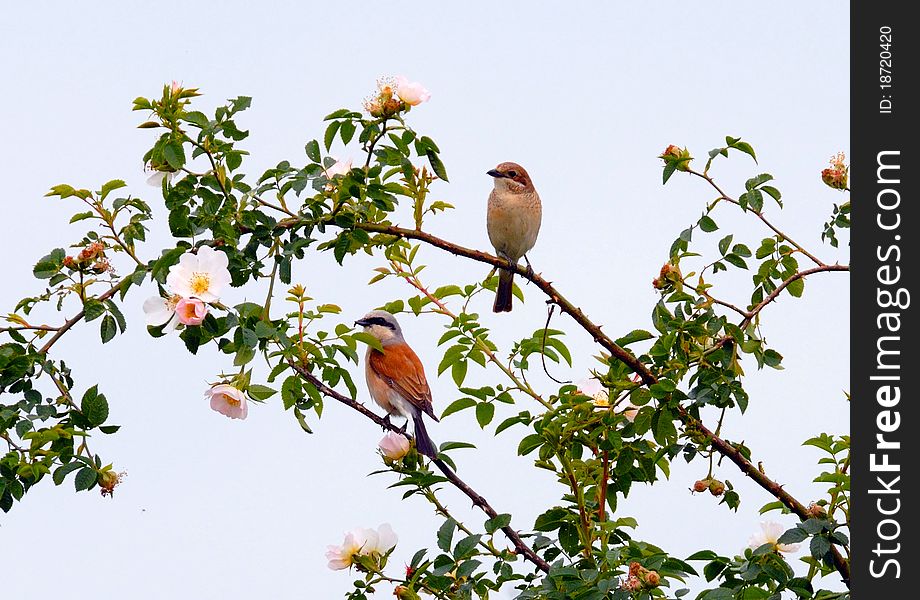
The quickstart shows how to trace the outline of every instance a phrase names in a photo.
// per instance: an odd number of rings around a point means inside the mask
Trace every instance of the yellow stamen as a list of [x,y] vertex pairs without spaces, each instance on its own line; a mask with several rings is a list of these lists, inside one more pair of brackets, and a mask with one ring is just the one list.
[[190,279],[190,287],[193,295],[198,296],[208,291],[210,284],[210,276],[208,273],[194,272]]
[[222,394],[224,400],[229,406],[237,407],[241,404],[239,400],[231,396],[226,394]]

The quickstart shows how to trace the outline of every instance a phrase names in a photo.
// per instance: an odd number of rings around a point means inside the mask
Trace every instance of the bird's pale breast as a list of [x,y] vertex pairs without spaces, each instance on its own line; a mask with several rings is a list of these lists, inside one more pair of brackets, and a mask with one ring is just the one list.
[[536,242],[542,219],[542,209],[539,196],[535,192],[525,193],[502,192],[493,190],[489,198],[487,213],[487,229],[490,240],[496,251],[516,261],[532,249]]

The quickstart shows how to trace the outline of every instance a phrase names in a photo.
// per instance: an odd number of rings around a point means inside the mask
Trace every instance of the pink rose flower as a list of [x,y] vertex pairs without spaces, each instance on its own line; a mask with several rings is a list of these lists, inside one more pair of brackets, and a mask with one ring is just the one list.
[[248,412],[247,398],[244,392],[228,384],[219,384],[212,387],[205,392],[205,396],[210,398],[210,405],[212,409],[230,418],[237,419],[243,419],[247,418]]
[[182,298],[176,305],[175,312],[180,322],[187,326],[196,326],[201,325],[208,311],[207,305],[199,299],[195,298]]
[[391,460],[398,460],[402,458],[409,452],[410,446],[410,442],[404,435],[394,432],[388,432],[378,443],[379,448],[385,458]]
[[405,76],[398,76],[396,79],[396,94],[404,103],[411,106],[415,106],[429,100],[431,95],[429,91],[421,84],[417,82],[409,82]]
[[338,175],[346,175],[352,168],[352,159],[347,159],[345,160],[338,160],[332,165],[325,170],[325,174],[328,179],[331,179]]

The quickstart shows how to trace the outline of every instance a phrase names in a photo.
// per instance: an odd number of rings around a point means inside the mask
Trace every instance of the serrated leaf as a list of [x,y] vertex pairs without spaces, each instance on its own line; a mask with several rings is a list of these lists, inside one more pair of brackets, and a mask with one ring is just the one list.
[[127,184],[122,180],[111,180],[103,185],[100,191],[100,200],[104,200],[110,192],[123,187],[126,187]]
[[278,391],[267,386],[256,384],[251,384],[248,389],[249,394],[256,400],[264,400],[276,394]]
[[646,330],[636,329],[615,341],[615,343],[620,346],[626,346],[633,343],[650,339],[651,339],[655,336]]
[[52,478],[55,485],[61,485],[68,474],[80,468],[84,463],[74,460],[55,469]]
[[178,170],[184,166],[186,159],[182,144],[176,141],[168,141],[163,147],[163,156],[167,162],[173,169]]
[[451,403],[442,413],[440,417],[442,419],[452,414],[477,405],[477,402],[472,398],[465,397],[467,398],[462,398]]
[[718,230],[718,226],[714,220],[707,215],[703,215],[698,222],[700,227],[703,231],[708,233]]
[[496,531],[510,524],[512,516],[506,513],[496,515],[496,516],[485,521],[484,527],[487,533],[492,534]]
[[445,182],[449,181],[447,176],[446,169],[435,150],[430,148],[426,150],[426,155],[436,175]]
[[79,470],[74,480],[75,488],[77,492],[90,489],[96,482],[97,478],[97,474],[96,470],[85,465],[81,470]]
[[805,282],[804,278],[799,278],[789,283],[786,288],[789,293],[794,297],[800,297],[804,294]]
[[481,428],[485,428],[492,420],[494,416],[495,408],[494,404],[486,402],[477,404],[476,409],[476,418]]
[[112,315],[106,315],[102,322],[101,321],[100,332],[101,338],[103,343],[106,343],[114,338],[117,332],[117,325],[115,319]]
[[66,256],[65,251],[60,248],[56,248],[47,255],[41,258],[33,267],[33,275],[39,279],[49,279],[59,271]]
[[437,544],[440,549],[445,552],[449,552],[451,548],[451,544],[454,531],[456,527],[456,521],[452,518],[448,518],[439,528],[437,532]]
[[81,401],[81,411],[92,426],[98,426],[105,422],[109,414],[109,408],[108,403],[104,395],[98,393],[97,386],[94,385],[85,392]]
[[342,121],[333,121],[327,128],[324,135],[324,142],[327,152],[331,147],[332,143],[333,143],[341,125]]
[[809,547],[812,558],[820,559],[829,552],[831,546],[829,540],[821,534],[812,538]]
[[319,144],[316,140],[310,140],[305,146],[305,151],[307,155],[312,161],[319,164],[321,160],[321,156]]
[[281,391],[284,408],[286,410],[290,409],[296,402],[304,397],[304,394],[301,379],[296,375],[290,375],[283,382]]
[[362,331],[358,331],[351,334],[353,338],[367,345],[372,348],[381,352],[385,352],[385,351],[381,343],[377,338],[370,334]]

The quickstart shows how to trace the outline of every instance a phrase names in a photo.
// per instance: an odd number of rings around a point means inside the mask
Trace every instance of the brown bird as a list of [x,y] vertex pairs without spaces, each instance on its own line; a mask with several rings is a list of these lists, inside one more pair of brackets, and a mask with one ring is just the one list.
[[423,412],[438,422],[433,410],[430,390],[421,361],[405,341],[399,324],[391,313],[381,310],[374,310],[355,322],[380,342],[384,352],[368,347],[365,363],[366,378],[369,391],[374,401],[386,411],[387,416],[401,416],[413,422],[415,443],[418,452],[433,459],[437,457],[437,448],[428,435],[422,416]]
[[[522,257],[527,261],[528,270],[531,266],[525,254],[535,246],[541,224],[542,214],[541,201],[526,170],[518,164],[511,162],[503,162],[486,173],[494,178],[494,188],[489,196],[487,212],[487,229],[490,240],[498,256],[507,259],[510,265],[516,265]],[[512,307],[514,271],[500,269],[498,286],[493,307],[494,312],[510,312]]]

